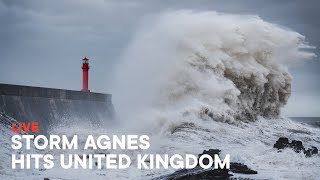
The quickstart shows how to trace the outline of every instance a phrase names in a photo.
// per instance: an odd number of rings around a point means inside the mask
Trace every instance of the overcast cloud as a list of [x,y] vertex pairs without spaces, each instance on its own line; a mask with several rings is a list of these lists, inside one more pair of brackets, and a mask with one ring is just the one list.
[[[265,20],[285,26],[306,36],[311,45],[320,47],[320,10],[320,2],[316,0],[303,1],[293,0],[273,0],[269,1],[261,0],[236,0],[232,1],[196,0],[175,1],[169,0],[135,0],[126,0],[120,1],[110,0],[0,0],[0,46],[1,60],[0,83],[18,84],[79,90],[81,86],[81,60],[85,55],[91,59],[90,80],[90,87],[92,91],[112,93],[109,85],[113,77],[111,72],[142,19],[154,14],[171,9],[215,10],[221,12],[247,14],[256,14]],[[294,77],[293,95],[283,113],[289,116],[320,116],[320,102],[319,89],[320,66],[319,57],[306,63],[291,67],[291,71]],[[319,56],[319,50],[315,49],[315,53]]]

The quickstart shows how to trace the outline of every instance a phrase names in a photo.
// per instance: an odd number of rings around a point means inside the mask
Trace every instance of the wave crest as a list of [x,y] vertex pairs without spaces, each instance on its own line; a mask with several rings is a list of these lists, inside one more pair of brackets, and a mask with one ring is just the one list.
[[[312,47],[306,45],[304,36],[295,32],[265,21],[256,16],[223,14],[215,12],[174,11],[165,13],[158,16],[151,23],[147,23],[140,29],[130,44],[122,62],[119,66],[117,83],[117,92],[121,96],[114,98],[120,100],[120,109],[127,111],[134,109],[142,109],[146,107],[162,111],[178,110],[180,112],[189,112],[194,110],[203,118],[213,119],[218,121],[255,120],[260,116],[271,118],[277,117],[280,113],[280,108],[286,104],[291,92],[291,77],[287,68],[288,64],[311,58],[316,55],[305,50]],[[123,83],[124,78],[133,84]],[[130,85],[130,93],[126,90]]]

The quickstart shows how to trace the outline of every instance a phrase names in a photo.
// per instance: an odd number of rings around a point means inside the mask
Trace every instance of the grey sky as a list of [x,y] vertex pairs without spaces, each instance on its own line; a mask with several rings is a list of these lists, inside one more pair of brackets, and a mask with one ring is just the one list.
[[[222,0],[218,1],[212,0],[186,0],[182,1],[162,0],[126,0],[120,1],[110,0],[0,0],[0,46],[1,60],[0,83],[19,84],[79,90],[81,86],[81,59],[84,55],[91,59],[90,80],[90,87],[92,91],[116,93],[110,91],[110,83],[112,79],[112,69],[138,26],[141,19],[151,14],[160,12],[170,9],[214,10],[222,12],[246,14],[256,14],[264,19],[290,28],[306,36],[311,45],[320,47],[320,10],[320,1],[314,0],[304,1],[290,0],[239,0],[229,1]],[[289,116],[320,116],[320,103],[319,89],[320,66],[319,57],[306,63],[290,68],[294,78],[293,95],[283,113]],[[319,56],[319,50],[315,49],[315,53]]]

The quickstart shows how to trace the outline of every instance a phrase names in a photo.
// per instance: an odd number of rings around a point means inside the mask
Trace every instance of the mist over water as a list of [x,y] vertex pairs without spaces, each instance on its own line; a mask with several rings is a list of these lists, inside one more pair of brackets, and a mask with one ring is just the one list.
[[[320,175],[318,171],[320,167],[319,155],[308,158],[289,149],[279,153],[273,148],[273,144],[281,136],[303,141],[304,145],[320,147],[320,129],[307,126],[281,117],[281,109],[286,103],[291,93],[291,84],[292,78],[288,70],[288,66],[293,63],[302,62],[315,56],[306,50],[310,48],[304,40],[304,36],[296,32],[265,21],[256,16],[248,15],[220,14],[216,12],[170,11],[152,17],[142,24],[129,44],[120,61],[115,71],[113,98],[117,115],[115,125],[109,126],[103,126],[98,129],[82,122],[71,126],[60,126],[52,129],[52,134],[65,134],[69,135],[78,134],[84,137],[90,134],[96,135],[109,134],[148,134],[151,139],[151,148],[144,152],[126,150],[120,151],[110,150],[101,153],[125,153],[133,157],[138,153],[181,154],[187,153],[198,154],[208,148],[218,148],[222,150],[222,155],[230,154],[232,161],[244,163],[259,173],[254,178],[281,179],[317,179]],[[65,170],[58,168],[34,173],[33,177],[45,176],[51,178],[76,179],[80,177],[86,179],[127,179],[149,179],[173,172],[173,169],[165,170],[139,170],[134,165],[126,170]],[[0,162],[0,172],[8,171]],[[8,154],[2,155],[4,159],[9,159]],[[1,177],[10,177],[6,174],[0,173]],[[58,155],[61,151],[49,152]],[[87,153],[80,150],[75,153]],[[80,139],[83,145],[84,140]]]

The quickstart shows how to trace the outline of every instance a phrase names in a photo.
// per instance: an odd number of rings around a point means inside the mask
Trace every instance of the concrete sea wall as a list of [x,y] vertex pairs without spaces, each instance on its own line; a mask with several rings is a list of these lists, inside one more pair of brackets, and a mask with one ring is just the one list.
[[87,92],[48,88],[24,86],[4,84],[0,84],[0,112],[12,117],[18,121],[27,122],[38,121],[40,128],[40,133],[46,134],[49,128],[54,125],[64,122],[77,123],[83,121],[89,121],[96,124],[100,124],[112,119],[114,115],[114,108],[112,104],[111,94],[107,94]]

